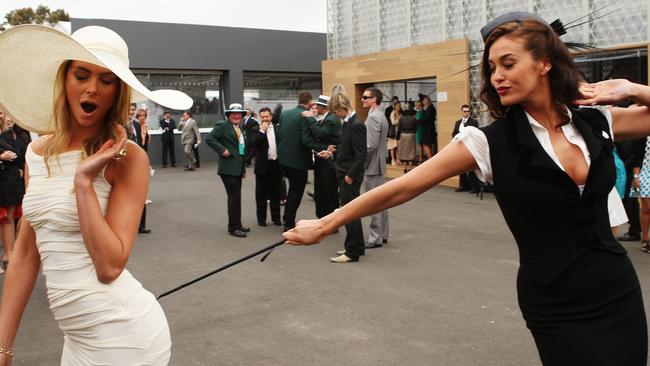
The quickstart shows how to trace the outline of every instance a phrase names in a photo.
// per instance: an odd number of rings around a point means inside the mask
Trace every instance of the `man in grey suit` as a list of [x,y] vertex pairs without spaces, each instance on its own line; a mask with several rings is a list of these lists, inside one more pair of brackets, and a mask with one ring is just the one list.
[[[386,161],[388,152],[387,147],[387,142],[388,122],[383,112],[379,110],[379,106],[382,100],[382,94],[377,88],[371,87],[365,90],[362,97],[362,103],[364,108],[369,108],[368,116],[365,122],[367,133],[367,155],[366,159],[364,180],[366,192],[383,184],[386,167]],[[388,211],[384,211],[370,216],[369,236],[366,246],[367,249],[382,247],[383,244],[387,242],[389,230],[388,225]]]
[[179,129],[181,132],[181,142],[184,148],[184,153],[188,161],[185,171],[194,171],[196,167],[196,160],[193,151],[196,146],[201,143],[200,133],[196,121],[193,119],[190,111],[184,111],[181,121],[179,125]]

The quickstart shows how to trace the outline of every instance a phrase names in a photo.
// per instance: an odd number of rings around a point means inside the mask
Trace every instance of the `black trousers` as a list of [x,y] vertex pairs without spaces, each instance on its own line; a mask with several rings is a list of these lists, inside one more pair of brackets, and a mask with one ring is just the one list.
[[316,212],[316,217],[321,218],[329,214],[339,207],[339,197],[338,186],[339,186],[335,170],[329,160],[325,160],[320,158],[315,158],[314,177],[314,196]]
[[256,174],[256,185],[255,189],[257,212],[257,217],[258,223],[262,223],[266,222],[267,216],[267,200],[270,201],[269,207],[270,205],[271,218],[273,222],[280,222],[280,206],[281,184],[282,177],[279,164],[276,160],[269,160],[266,171],[262,174]]
[[476,175],[473,171],[468,171],[470,172],[463,173],[459,175],[460,181],[459,188],[463,190],[470,190],[474,193],[480,189],[480,184],[479,180]]
[[[361,219],[359,219],[345,225],[346,231],[346,235],[344,245],[346,255],[352,259],[357,259],[364,254],[365,248],[364,238]],[[339,182],[341,205],[344,205],[358,197],[359,197],[362,180],[356,181],[348,185],[345,181],[343,177],[339,178]]]
[[241,218],[241,196],[242,176],[220,175],[227,194],[228,218],[228,231],[231,232],[242,227]]
[[283,216],[284,226],[287,228],[291,228],[295,227],[295,220],[297,211],[300,205],[307,181],[308,174],[307,170],[297,169],[282,165],[281,167],[283,175],[289,180],[289,188],[287,194],[287,199]]
[[163,165],[166,165],[168,160],[167,161],[168,154],[170,159],[171,165],[175,165],[176,163],[175,157],[174,142],[173,137],[169,140],[162,140],[162,157]]
[[193,152],[196,162],[196,166],[199,167],[200,167],[200,160],[199,151],[198,147],[194,147],[196,148],[193,148]]
[[139,229],[146,229],[146,203],[143,208],[143,209],[139,226]]

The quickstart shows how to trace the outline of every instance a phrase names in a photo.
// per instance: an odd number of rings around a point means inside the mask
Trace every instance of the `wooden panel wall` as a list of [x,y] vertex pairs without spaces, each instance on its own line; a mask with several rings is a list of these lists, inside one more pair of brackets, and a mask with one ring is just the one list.
[[[437,92],[447,92],[447,101],[438,101],[436,105],[438,122],[438,145],[440,150],[451,141],[451,135],[455,121],[460,118],[461,105],[470,103],[470,91],[468,65],[468,43],[466,39],[459,39],[439,43],[405,48],[340,59],[323,61],[322,66],[323,88],[324,93],[329,94],[332,87],[337,84],[343,85],[353,99],[357,113],[365,118],[368,112],[363,110],[361,103],[361,96],[366,86],[375,83],[409,79],[437,77]],[[458,180],[456,176],[442,183],[451,186],[458,186]]]

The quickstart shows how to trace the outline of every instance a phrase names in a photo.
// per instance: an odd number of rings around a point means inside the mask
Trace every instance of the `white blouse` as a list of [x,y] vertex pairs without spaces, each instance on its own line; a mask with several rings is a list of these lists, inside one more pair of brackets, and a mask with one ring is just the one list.
[[[459,140],[463,142],[475,159],[479,168],[476,172],[477,177],[483,181],[492,184],[493,180],[489,146],[486,135],[476,127],[468,126],[455,136],[453,140]],[[536,137],[545,151],[552,159],[557,164],[560,169],[565,170],[553,149],[548,131],[538,122],[526,112],[526,116]],[[569,142],[580,148],[587,163],[590,167],[591,159],[585,142],[572,120],[572,115],[569,109],[570,122],[561,127],[563,133]],[[612,117],[608,107],[604,106],[588,107],[586,108],[596,108],[606,117],[609,127],[609,135],[604,137],[609,137],[614,138],[612,130]],[[602,134],[608,134],[604,130]]]
[[[475,172],[478,178],[484,182],[493,183],[493,178],[490,157],[490,152],[487,138],[481,130],[475,127],[468,126],[455,136],[453,140],[458,140],[463,142],[477,162],[478,168]],[[526,112],[526,116],[532,128],[534,134],[545,151],[557,165],[560,169],[565,170],[553,149],[547,129]],[[591,159],[584,139],[575,126],[572,120],[572,115],[570,110],[568,110],[570,121],[569,123],[561,127],[563,133],[569,142],[577,146],[582,152],[586,162],[590,167]],[[628,221],[620,198],[614,187],[608,198],[608,203],[611,227],[617,226]],[[604,115],[607,120],[609,128],[609,133],[603,131],[604,137],[614,139],[612,124],[612,116],[607,106],[584,107],[597,109]],[[581,194],[585,185],[578,186]]]

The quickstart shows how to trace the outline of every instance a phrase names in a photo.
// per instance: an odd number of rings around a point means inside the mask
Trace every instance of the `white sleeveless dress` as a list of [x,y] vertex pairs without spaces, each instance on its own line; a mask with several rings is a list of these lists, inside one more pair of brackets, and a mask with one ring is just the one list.
[[[49,177],[43,158],[35,153],[29,145],[26,156],[30,177],[23,203],[24,216],[34,229],[47,289],[47,295],[53,315],[64,334],[64,342],[61,365],[70,366],[109,365],[168,365],[171,345],[168,324],[162,309],[153,295],[149,292],[125,269],[118,278],[109,284],[103,284],[97,280],[94,266],[85,246],[80,229],[73,185],[74,174],[81,159],[81,151],[73,151],[61,154],[58,163],[56,158],[50,158],[51,177]],[[95,179],[94,186],[102,212],[105,213],[112,188],[101,173]]]

